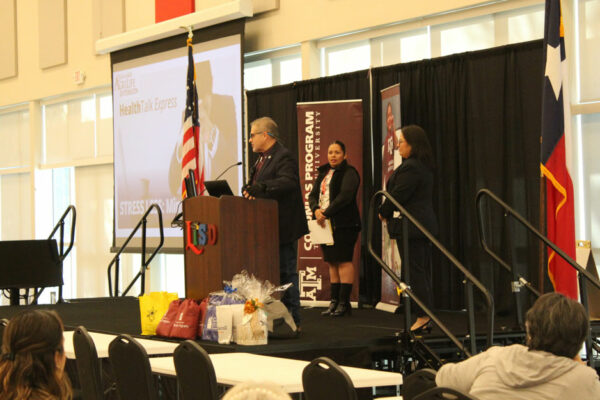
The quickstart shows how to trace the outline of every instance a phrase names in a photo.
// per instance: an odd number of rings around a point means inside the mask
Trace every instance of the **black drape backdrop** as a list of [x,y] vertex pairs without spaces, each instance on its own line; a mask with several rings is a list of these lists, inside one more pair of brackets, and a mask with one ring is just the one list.
[[[280,125],[284,144],[297,154],[296,102],[353,99],[363,99],[364,119],[364,210],[368,210],[368,202],[374,192],[381,188],[381,113],[380,90],[400,82],[402,125],[420,124],[429,135],[436,158],[436,188],[434,203],[440,224],[439,240],[495,294],[498,309],[509,309],[511,305],[510,276],[484,254],[479,244],[474,196],[480,188],[489,188],[511,205],[535,226],[539,226],[539,144],[541,113],[541,93],[544,74],[542,42],[536,41],[375,69],[363,71],[248,92],[248,120],[265,115],[272,116]],[[507,223],[500,212],[491,205],[487,206],[489,233],[493,248],[514,264],[519,271],[535,284],[537,280],[539,251],[536,242],[515,224]],[[439,308],[457,309],[463,306],[462,275],[436,254],[433,273],[434,279],[435,305]],[[361,296],[363,301],[373,303],[378,300],[380,285],[380,271],[362,247]]]

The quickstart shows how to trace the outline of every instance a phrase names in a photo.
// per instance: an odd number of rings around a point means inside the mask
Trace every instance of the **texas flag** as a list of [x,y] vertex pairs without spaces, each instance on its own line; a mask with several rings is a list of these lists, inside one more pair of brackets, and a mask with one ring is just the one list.
[[[569,99],[567,87],[567,70],[564,37],[564,30],[559,0],[546,0],[544,41],[546,65],[543,92],[541,160],[541,171],[546,180],[546,218],[548,238],[573,259],[575,259],[575,231],[573,185],[570,174],[571,166],[571,140]],[[548,275],[556,291],[574,299],[578,299],[577,271],[552,250],[548,248]]]

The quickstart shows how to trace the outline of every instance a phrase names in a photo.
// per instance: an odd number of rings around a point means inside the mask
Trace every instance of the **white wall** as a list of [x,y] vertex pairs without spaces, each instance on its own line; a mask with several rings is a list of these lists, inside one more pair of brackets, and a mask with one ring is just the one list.
[[[38,0],[17,0],[18,77],[0,80],[0,107],[111,84],[109,55],[96,55],[94,48],[94,24],[98,22],[94,12],[95,1],[67,0],[67,63],[43,70],[39,68],[38,34]],[[488,3],[475,0],[434,0],[423,2],[415,2],[392,0],[367,1],[359,0],[280,0],[278,10],[266,12],[248,20],[246,27],[246,38],[245,47],[247,52],[270,49],[356,31],[371,27],[382,26],[400,21],[414,20],[421,16],[429,16]],[[146,0],[124,0],[125,28],[128,31],[154,23],[154,2]],[[469,13],[489,12],[499,7],[503,9],[539,3],[541,1],[509,0],[496,5],[477,8]],[[74,84],[73,75],[78,69],[86,73],[85,83],[81,85]]]
[[[18,77],[0,80],[0,107],[80,90],[110,83],[110,68],[108,55],[95,55],[92,27],[92,1],[67,1],[67,41],[68,63],[43,70],[39,68],[38,33],[38,0],[18,0],[17,6]],[[87,78],[83,85],[76,85],[73,81],[73,73],[77,70],[82,70],[86,72]]]

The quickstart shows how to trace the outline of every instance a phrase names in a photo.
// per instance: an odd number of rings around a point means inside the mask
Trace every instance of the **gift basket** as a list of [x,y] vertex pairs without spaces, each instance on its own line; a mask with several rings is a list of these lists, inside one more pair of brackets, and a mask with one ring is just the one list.
[[271,296],[273,293],[286,290],[291,284],[282,285],[277,287],[268,281],[261,281],[243,270],[240,274],[235,275],[232,281],[236,285],[241,296],[245,298],[245,302],[241,322],[236,327],[236,334],[235,339],[237,344],[244,345],[256,345],[267,344],[268,340],[268,320],[265,305],[273,300]]
[[276,287],[268,281],[261,281],[244,270],[233,277],[231,281],[224,281],[225,287],[223,291],[210,294],[209,297],[202,339],[216,341],[223,344],[233,341],[241,345],[256,345],[267,344],[268,338],[268,319],[265,304],[273,301],[271,295],[276,292],[286,290],[291,284],[284,285]]
[[217,341],[223,344],[229,344],[233,337],[233,317],[234,309],[243,307],[245,300],[238,292],[237,288],[232,285],[232,282],[224,282],[225,286],[223,291],[215,292],[209,294],[202,336],[203,340]]

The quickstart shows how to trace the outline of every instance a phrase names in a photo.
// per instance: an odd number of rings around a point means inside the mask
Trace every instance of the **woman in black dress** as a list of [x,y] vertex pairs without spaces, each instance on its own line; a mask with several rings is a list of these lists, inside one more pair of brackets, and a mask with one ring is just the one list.
[[328,147],[328,163],[318,168],[318,176],[309,197],[309,204],[315,219],[324,226],[326,218],[330,220],[333,231],[334,245],[321,245],[324,260],[329,264],[329,273],[331,285],[331,301],[327,310],[322,315],[342,316],[346,314],[351,314],[350,297],[354,278],[354,267],[352,262],[355,246],[360,228],[360,218],[356,198],[360,182],[360,178],[356,169],[347,163],[345,145],[337,140]]
[[[433,208],[433,173],[434,163],[430,144],[425,132],[421,127],[414,125],[402,127],[400,136],[396,146],[402,158],[402,163],[395,170],[387,182],[386,189],[394,199],[398,202],[422,225],[432,234],[436,236],[438,228],[437,221]],[[433,304],[431,278],[431,245],[424,235],[409,222],[408,235],[410,278],[410,286],[412,290],[427,308],[431,309]],[[398,210],[388,201],[384,201],[379,210],[380,219],[386,221],[389,234],[393,238],[397,240],[398,249],[402,258],[403,249],[401,236],[402,232],[402,226],[399,218],[394,218],[394,212]],[[430,329],[430,318],[424,313],[422,309],[412,302],[417,319],[411,327],[411,331],[419,331],[425,329]]]

